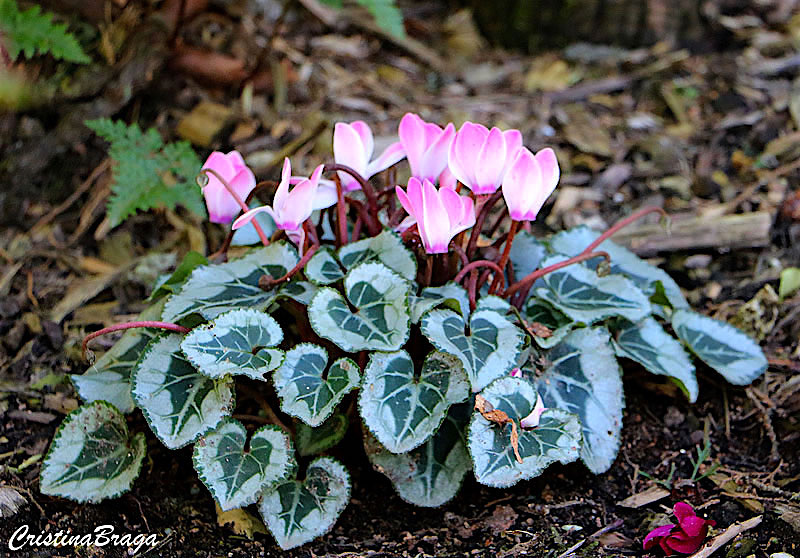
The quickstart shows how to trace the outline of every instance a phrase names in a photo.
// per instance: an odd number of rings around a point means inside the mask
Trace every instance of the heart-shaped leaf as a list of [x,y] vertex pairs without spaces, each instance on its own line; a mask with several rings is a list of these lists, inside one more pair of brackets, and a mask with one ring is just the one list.
[[422,317],[421,328],[423,333],[438,350],[457,356],[463,364],[473,392],[478,392],[495,379],[507,375],[515,366],[524,342],[525,336],[522,330],[494,308],[493,297],[484,297],[480,302],[469,320],[468,325],[463,316],[450,310],[440,309],[431,310]]
[[[647,296],[628,279],[621,275],[598,276],[596,272],[582,264],[573,264],[543,276],[536,283],[535,295],[551,304],[575,321],[590,324],[611,316],[620,316],[632,321],[637,321],[650,314],[650,302]],[[541,267],[546,267],[567,259],[562,256],[554,256],[544,261]]]
[[413,281],[416,277],[417,267],[416,260],[413,255],[404,245],[399,234],[390,230],[384,230],[376,236],[344,245],[338,251],[338,258],[344,268],[349,270],[362,263],[373,261],[379,261],[409,281]]
[[679,382],[692,404],[696,401],[699,389],[695,373],[695,368],[680,342],[670,335],[652,318],[646,318],[638,323],[625,322],[622,328],[617,331],[614,343],[615,350],[618,356],[629,358],[641,364],[649,371],[655,374],[670,376]]
[[258,380],[264,380],[263,374],[276,368],[281,364],[284,355],[283,351],[275,348],[283,339],[283,332],[275,319],[261,311],[249,309],[238,309],[221,315],[208,324],[193,329],[181,342],[181,348],[191,363],[198,368],[200,372],[211,378],[219,378],[229,374],[234,375],[242,375]]
[[223,511],[240,508],[256,502],[264,489],[270,485],[281,481],[293,474],[295,467],[292,444],[287,435],[277,426],[268,425],[256,430],[250,438],[249,448],[245,449],[247,442],[247,432],[244,426],[235,419],[227,418],[195,444],[193,452],[194,466],[200,477]]
[[413,361],[405,350],[391,353],[373,353],[368,364],[359,398],[360,413],[365,423],[385,448],[394,453],[408,452],[425,442],[437,429],[446,415],[449,407],[466,399],[469,392],[469,387],[462,367],[458,359],[445,353],[435,352],[427,356],[420,373],[416,374]]
[[[666,272],[640,258],[627,249],[607,239],[595,249],[605,251],[610,255],[610,273],[625,275],[630,280],[649,297],[656,293],[657,283],[661,283],[668,301],[673,308],[688,308],[689,306],[678,285]],[[551,237],[549,242],[551,251],[571,257],[580,253],[595,240],[599,237],[600,233],[582,225],[559,233]],[[586,262],[588,266],[595,267],[600,260]]]
[[347,358],[341,358],[336,361],[326,370],[328,359],[327,351],[318,345],[304,343],[296,346],[287,352],[284,362],[274,373],[274,383],[281,401],[281,409],[286,413],[300,419],[312,427],[319,426],[327,419],[344,396],[359,385],[361,381],[358,364]]
[[[80,397],[87,402],[102,400],[112,404],[121,412],[128,413],[134,410],[135,404],[131,396],[130,374],[148,343],[161,332],[151,328],[137,328],[127,330],[111,349],[104,354],[82,375],[71,375],[70,378]],[[156,320],[161,314],[164,304],[163,300],[145,309],[139,316],[137,320]]]
[[341,279],[345,276],[345,272],[340,264],[329,248],[323,247],[318,250],[306,265],[304,272],[307,278],[319,285],[327,285],[335,282]]
[[222,419],[230,414],[234,405],[233,380],[229,375],[219,379],[212,379],[198,372],[180,351],[181,335],[171,334],[153,340],[148,346],[132,372],[132,393],[134,399],[143,412],[152,430],[168,448],[175,449],[193,442],[206,432],[214,428]]
[[195,268],[178,293],[168,299],[161,318],[166,321],[175,322],[193,314],[198,314],[208,320],[228,311],[244,307],[259,310],[266,308],[276,297],[280,289],[265,291],[258,286],[259,279],[265,274],[277,277],[284,275],[297,264],[298,260],[295,250],[284,242],[277,242],[250,252],[244,257],[227,263],[202,266]]
[[181,262],[171,274],[160,277],[155,284],[148,300],[155,301],[167,295],[177,292],[193,270],[198,267],[209,263],[206,257],[196,251],[191,251],[186,254]]
[[349,426],[349,420],[346,414],[336,412],[317,427],[312,427],[299,420],[295,420],[295,440],[298,454],[304,456],[319,454],[338,444],[345,435]]
[[381,263],[365,263],[354,268],[345,276],[344,285],[347,300],[337,291],[328,287],[322,287],[312,300],[308,308],[308,314],[313,329],[320,336],[330,340],[347,352],[366,350],[392,351],[400,348],[405,342],[409,333],[408,295],[411,285]]
[[468,437],[468,448],[473,462],[476,479],[484,485],[503,488],[513,485],[520,481],[540,475],[546,467],[555,462],[568,463],[578,458],[581,441],[580,425],[576,416],[560,409],[547,409],[542,413],[537,427],[530,429],[519,429],[519,422],[533,411],[537,398],[537,392],[529,382],[522,379],[507,376],[494,381],[481,394],[494,409],[504,413],[515,422],[519,433],[518,450],[522,463],[518,462],[512,442],[512,429],[510,424],[498,424],[488,420],[478,412],[474,413],[470,422]]
[[578,416],[582,431],[583,443],[580,454],[583,461],[592,472],[599,474],[609,469],[617,454],[620,443],[624,402],[621,372],[610,343],[610,334],[603,328],[584,328],[572,332],[558,345],[547,353],[547,359],[551,364],[539,377],[536,386],[543,399],[545,407],[562,409]]
[[349,501],[350,495],[350,479],[346,468],[336,460],[328,457],[320,457],[309,463],[304,481],[285,481],[272,488],[265,491],[259,504],[259,510],[272,534],[281,548],[285,550],[297,547],[325,534],[330,530]]
[[766,357],[758,344],[745,334],[730,324],[687,310],[677,310],[672,317],[672,326],[679,338],[689,346],[690,350],[708,365],[713,368],[734,385],[747,385],[763,374],[768,365]]
[[40,491],[45,494],[65,497],[78,502],[98,502],[107,498],[113,498],[129,490],[139,473],[146,450],[146,441],[143,432],[130,437],[125,417],[111,405],[103,401],[96,401],[72,411],[64,420],[56,433],[43,463],[40,476]]
[[445,306],[461,314],[467,320],[470,311],[468,294],[464,288],[452,281],[444,285],[437,287],[424,287],[418,296],[413,295],[409,296],[410,310],[412,323],[418,323],[424,313],[438,306]]
[[468,421],[470,406],[466,403],[452,406],[448,415],[434,435],[422,445],[407,453],[395,454],[385,449],[372,434],[366,433],[364,443],[366,452],[374,468],[388,477],[403,500],[415,505],[425,507],[438,507],[452,499],[458,491],[465,474],[473,467],[467,450],[464,431]]
[[547,256],[547,249],[543,243],[530,233],[524,230],[520,230],[514,238],[510,254],[510,259],[513,265],[514,273],[517,280],[521,279],[532,272],[539,268],[542,261]]
[[300,281],[294,280],[282,285],[278,291],[276,299],[287,298],[291,299],[305,306],[309,305],[314,296],[318,291],[318,286],[309,281]]
[[[566,336],[575,326],[575,322],[548,303],[536,297],[530,297],[525,307],[525,318],[531,326],[531,332],[537,345],[542,348],[551,348],[563,340]],[[545,336],[537,334],[537,328],[534,324],[538,324],[544,326],[550,330],[550,336]]]

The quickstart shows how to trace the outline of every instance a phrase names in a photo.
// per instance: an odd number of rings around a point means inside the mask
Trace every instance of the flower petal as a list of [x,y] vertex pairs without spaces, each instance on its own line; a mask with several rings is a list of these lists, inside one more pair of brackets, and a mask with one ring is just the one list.
[[406,157],[402,144],[399,142],[395,142],[390,145],[374,160],[370,162],[367,166],[365,178],[369,178],[377,173],[382,171],[392,166]]
[[254,174],[249,168],[245,166],[230,180],[230,186],[243,202],[256,186],[256,182]]
[[267,206],[261,206],[247,211],[234,221],[232,227],[233,230],[236,230],[250,223],[255,217],[258,213],[265,212],[269,213],[270,215],[274,217],[274,214],[271,207]]
[[535,194],[541,187],[541,171],[533,154],[527,148],[521,148],[518,153],[512,165],[503,179],[503,196],[506,202],[511,218],[518,221],[523,220],[528,214],[535,201]]
[[643,542],[643,548],[647,550],[653,547],[660,542],[661,539],[669,535],[674,527],[676,527],[675,523],[661,526],[654,529],[649,533],[648,533]]
[[503,133],[499,129],[495,127],[489,133],[475,160],[476,161],[475,172],[476,184],[472,191],[477,194],[490,194],[495,192],[501,183],[506,165],[506,146]]
[[218,151],[214,151],[209,156],[203,165],[202,168],[212,169],[225,179],[228,180],[235,174],[234,167],[232,162],[228,155]]
[[684,502],[677,502],[673,508],[673,513],[680,523],[685,519],[694,516],[696,517],[696,514],[692,506]]
[[319,210],[324,209],[338,203],[338,195],[334,181],[323,179],[319,181],[319,185],[313,204],[313,210]]
[[447,165],[449,149],[455,135],[455,128],[453,124],[449,123],[438,137],[427,149],[423,155],[417,177],[422,178],[426,178],[431,181],[435,181]]
[[276,190],[273,200],[273,207],[278,210],[285,204],[289,191],[289,185],[292,178],[291,173],[291,165],[287,156],[284,161],[281,176],[281,180]]
[[417,175],[419,166],[421,162],[423,154],[427,148],[425,124],[419,116],[413,113],[407,113],[401,120],[398,129],[398,134],[400,142],[405,152],[413,175]]
[[[422,186],[422,219],[418,219],[418,227],[427,253],[434,253],[447,253],[450,237],[450,223],[446,208],[435,187],[430,180],[424,179]],[[453,190],[445,190],[451,192]]]
[[241,154],[236,150],[231,150],[227,155],[229,161],[236,172],[239,172],[242,168],[246,168],[247,166]]
[[472,189],[476,185],[475,166],[480,150],[489,132],[486,128],[478,124],[467,121],[461,127],[457,133],[451,145],[448,156],[448,166],[453,175],[468,188]]
[[[366,174],[368,160],[362,138],[353,126],[340,122],[335,125],[333,145],[334,159],[336,163],[348,166],[363,176]],[[349,174],[339,170],[338,175],[345,189],[349,191],[358,188],[358,182]],[[355,187],[351,186],[351,183],[355,183]]]
[[558,161],[555,153],[552,148],[545,148],[536,153],[535,157],[541,169],[543,184],[543,189],[552,192],[558,183],[560,176],[560,171]]
[[355,121],[350,124],[351,128],[359,135],[363,148],[364,153],[367,161],[371,159],[374,149],[374,141],[372,131],[365,121]]

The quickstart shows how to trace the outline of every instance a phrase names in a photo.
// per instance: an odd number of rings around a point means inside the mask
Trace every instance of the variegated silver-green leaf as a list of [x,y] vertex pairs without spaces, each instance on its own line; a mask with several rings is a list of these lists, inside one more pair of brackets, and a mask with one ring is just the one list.
[[483,298],[467,323],[463,316],[451,310],[433,309],[423,316],[421,327],[423,333],[437,349],[457,357],[462,362],[473,392],[478,392],[495,379],[506,375],[514,368],[525,339],[524,333],[505,316],[497,311],[492,297],[486,297],[486,303]]
[[419,295],[412,295],[409,297],[410,303],[410,310],[412,323],[418,323],[424,313],[438,306],[444,306],[461,314],[466,321],[470,311],[468,294],[463,287],[451,281],[444,285],[437,287],[427,287],[423,288]]
[[347,300],[337,291],[329,287],[322,287],[314,297],[308,308],[308,314],[313,329],[320,336],[330,340],[347,352],[366,350],[392,351],[399,348],[406,342],[409,332],[408,296],[411,284],[381,263],[364,263],[350,270],[343,283]]
[[417,267],[416,260],[413,255],[404,245],[399,234],[390,230],[385,230],[374,237],[368,238],[344,245],[338,251],[338,258],[345,269],[349,270],[361,263],[372,261],[379,261],[409,281],[413,281],[416,277]]
[[289,298],[307,307],[318,290],[318,286],[309,281],[301,281],[295,280],[284,284],[280,288],[277,292],[277,299],[284,298]]
[[[610,273],[621,274],[628,278],[649,297],[656,293],[656,282],[661,282],[666,296],[673,308],[688,308],[689,306],[678,285],[666,272],[640,258],[627,249],[607,239],[595,249],[605,251],[610,255]],[[572,257],[580,253],[602,234],[585,226],[578,226],[552,236],[549,242],[552,251]],[[599,264],[600,259],[587,262],[587,266],[594,267]]]
[[191,363],[203,374],[211,378],[218,378],[228,375],[242,375],[258,380],[265,380],[264,374],[280,366],[284,355],[282,350],[275,348],[283,340],[283,332],[276,320],[264,312],[250,309],[237,309],[221,315],[206,325],[194,328],[181,342],[181,348]]
[[225,417],[231,414],[234,405],[233,382],[231,375],[215,380],[198,372],[180,351],[181,335],[171,334],[155,339],[149,344],[132,373],[132,394],[154,433],[168,448],[175,449],[193,442],[217,425]]
[[201,266],[193,270],[190,276],[178,293],[168,299],[161,318],[166,321],[176,322],[192,314],[199,314],[206,319],[212,319],[227,311],[244,307],[260,310],[266,308],[275,298],[279,290],[264,291],[258,285],[259,278],[266,274],[276,277],[281,277],[296,265],[298,260],[295,250],[285,242],[277,242],[250,252],[244,257],[226,263]]
[[[70,375],[71,380],[81,398],[87,402],[102,400],[109,402],[123,413],[129,413],[134,410],[135,404],[131,396],[130,374],[132,369],[149,342],[159,334],[160,330],[144,328],[128,329],[118,341],[83,374]],[[164,304],[164,299],[146,309],[138,316],[137,320],[156,320],[161,314]]]
[[328,367],[328,354],[324,348],[310,343],[302,343],[289,350],[283,363],[274,373],[274,383],[281,401],[281,408],[285,413],[298,418],[312,427],[318,426],[330,416],[342,398],[360,384],[360,373],[358,365],[349,358],[340,358]]
[[327,285],[335,282],[341,279],[345,276],[345,272],[332,252],[329,248],[325,247],[319,249],[307,263],[304,271],[307,278],[318,285]]
[[535,296],[531,296],[527,301],[525,308],[525,318],[529,323],[533,322],[546,326],[551,332],[550,337],[542,337],[538,335],[534,335],[534,339],[537,345],[542,348],[551,348],[563,340],[575,325],[574,321],[545,301]]
[[346,433],[349,426],[349,420],[346,414],[336,412],[317,427],[312,427],[299,420],[295,420],[295,441],[298,453],[302,456],[306,456],[320,454],[336,445],[342,440]]
[[438,507],[452,499],[457,494],[465,474],[473,467],[467,450],[464,431],[469,417],[470,405],[466,403],[452,406],[448,415],[434,435],[421,446],[407,453],[395,454],[385,449],[372,434],[366,433],[364,443],[366,452],[374,468],[388,477],[403,500],[415,505],[425,507]]
[[688,345],[691,351],[707,364],[718,372],[731,383],[737,385],[747,385],[764,373],[768,365],[766,357],[758,344],[744,333],[730,324],[687,310],[677,310],[672,317],[672,326],[679,338]]
[[541,267],[540,264],[547,254],[547,250],[544,244],[528,231],[520,230],[514,238],[510,254],[510,259],[512,263],[516,280],[520,280],[527,275]]
[[[536,284],[535,293],[537,297],[544,299],[575,321],[591,324],[611,316],[620,316],[632,321],[637,321],[650,314],[650,302],[647,296],[630,280],[619,274],[600,277],[594,270],[582,264],[573,264],[543,276]],[[544,261],[541,267],[546,267],[564,260],[565,256],[554,256]]]
[[244,507],[256,502],[264,489],[291,476],[296,468],[291,441],[278,426],[268,425],[255,431],[250,438],[249,447],[245,449],[248,437],[245,427],[235,419],[227,418],[195,444],[193,452],[193,461],[196,471],[223,511]]
[[328,532],[333,526],[350,499],[350,479],[346,468],[338,461],[329,457],[320,457],[309,463],[304,481],[291,480],[283,482],[265,491],[259,504],[259,510],[267,526],[281,548],[286,550],[300,546]]
[[638,323],[625,322],[622,328],[617,331],[614,343],[615,351],[618,356],[629,358],[639,363],[652,373],[672,377],[678,382],[692,403],[696,401],[699,389],[695,373],[695,368],[680,342],[670,335],[652,318],[646,318]]
[[117,496],[129,490],[139,473],[146,450],[146,441],[143,432],[130,437],[125,418],[117,409],[104,401],[95,401],[79,408],[69,414],[64,420],[56,433],[43,463],[40,475],[40,491],[45,494],[64,497],[79,502],[96,502]]
[[468,437],[468,447],[474,466],[474,470],[477,481],[484,485],[503,488],[540,475],[546,467],[555,462],[568,463],[578,458],[581,441],[580,425],[576,416],[561,409],[547,409],[542,413],[537,427],[529,429],[519,428],[519,422],[531,413],[537,400],[537,393],[531,383],[522,379],[507,376],[494,381],[481,393],[494,409],[504,412],[517,424],[519,435],[518,450],[523,463],[517,461],[511,441],[512,427],[508,424],[501,425],[487,420],[478,412],[474,413],[470,422]]
[[603,328],[584,328],[573,331],[558,345],[546,354],[550,365],[539,377],[536,387],[542,396],[545,407],[562,409],[578,416],[582,430],[583,444],[580,454],[583,461],[592,472],[601,473],[609,469],[617,455],[620,443],[624,399],[621,372],[610,343],[610,334]]
[[469,386],[460,362],[454,356],[439,352],[428,354],[418,375],[415,371],[414,363],[408,353],[402,350],[391,353],[373,353],[365,372],[363,387],[359,395],[359,404],[361,415],[365,423],[385,448],[394,453],[405,453],[423,444],[437,430],[451,405],[464,401],[469,393]]

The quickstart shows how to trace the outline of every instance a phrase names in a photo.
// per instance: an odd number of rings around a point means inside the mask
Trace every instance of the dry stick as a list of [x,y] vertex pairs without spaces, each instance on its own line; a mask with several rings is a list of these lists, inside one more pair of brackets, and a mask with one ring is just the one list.
[[616,223],[599,236],[599,237],[583,250],[582,254],[586,254],[591,252],[603,242],[612,236],[621,229],[634,222],[651,213],[657,212],[661,214],[664,219],[669,219],[669,215],[660,207],[651,206],[640,210],[621,220]]
[[82,342],[82,351],[85,357],[88,347],[88,343],[95,338],[108,333],[135,328],[156,328],[183,333],[188,333],[190,329],[180,325],[168,322],[154,321],[134,321],[132,322],[127,322],[107,327],[87,335]]
[[325,165],[324,169],[326,172],[333,171],[342,171],[352,176],[360,185],[367,200],[370,218],[366,223],[371,235],[377,235],[380,231],[380,226],[377,220],[378,209],[377,198],[375,190],[371,184],[359,173],[347,165],[336,164]]
[[502,196],[502,190],[499,189],[488,198],[479,212],[474,225],[472,231],[466,251],[467,255],[471,258],[474,254],[483,224],[489,212],[494,205]]
[[708,545],[691,556],[690,558],[707,558],[741,533],[756,527],[761,523],[763,516],[757,516],[743,522],[734,524],[727,528],[724,532],[713,539]]
[[[511,226],[505,241],[505,247],[498,264],[500,269],[504,270],[509,260],[510,252],[514,238],[519,226],[519,221],[513,220]],[[494,294],[499,286],[504,273],[501,271],[501,273],[495,277],[489,289],[489,295]]]
[[583,253],[563,261],[532,272],[511,286],[502,293],[504,297],[511,296],[520,289],[533,284],[536,280],[545,275],[567,266],[597,257],[603,257],[610,263],[610,257],[607,252],[603,251],[595,251],[597,252]]
[[[249,208],[246,204],[230,185],[218,172],[213,169],[207,168],[203,168],[200,173],[210,173],[215,176],[231,195],[240,207],[243,213],[249,212]],[[251,221],[263,245],[268,247],[269,241],[260,225],[255,219]]]
[[780,455],[778,439],[772,423],[770,410],[760,401],[752,387],[748,387],[746,390],[746,394],[760,412],[764,427],[771,444],[770,457],[773,462],[780,461],[781,457]]

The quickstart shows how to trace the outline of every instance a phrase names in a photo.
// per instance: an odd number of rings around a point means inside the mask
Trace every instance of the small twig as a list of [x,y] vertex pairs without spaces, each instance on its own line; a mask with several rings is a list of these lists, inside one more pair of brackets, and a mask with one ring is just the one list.
[[88,343],[95,338],[112,332],[136,328],[155,328],[187,334],[191,329],[180,325],[168,322],[154,321],[134,321],[113,325],[99,330],[87,335],[82,342],[82,352],[85,358],[88,348]]
[[704,548],[694,554],[689,558],[706,558],[710,556],[725,545],[734,538],[743,532],[757,527],[762,522],[762,516],[757,516],[743,522],[734,524],[729,527],[722,533],[710,541]]
[[745,391],[749,398],[760,412],[763,424],[768,437],[771,443],[770,457],[771,461],[776,462],[780,460],[779,442],[771,420],[771,415],[770,411],[760,400],[753,389],[754,388],[748,387]]

